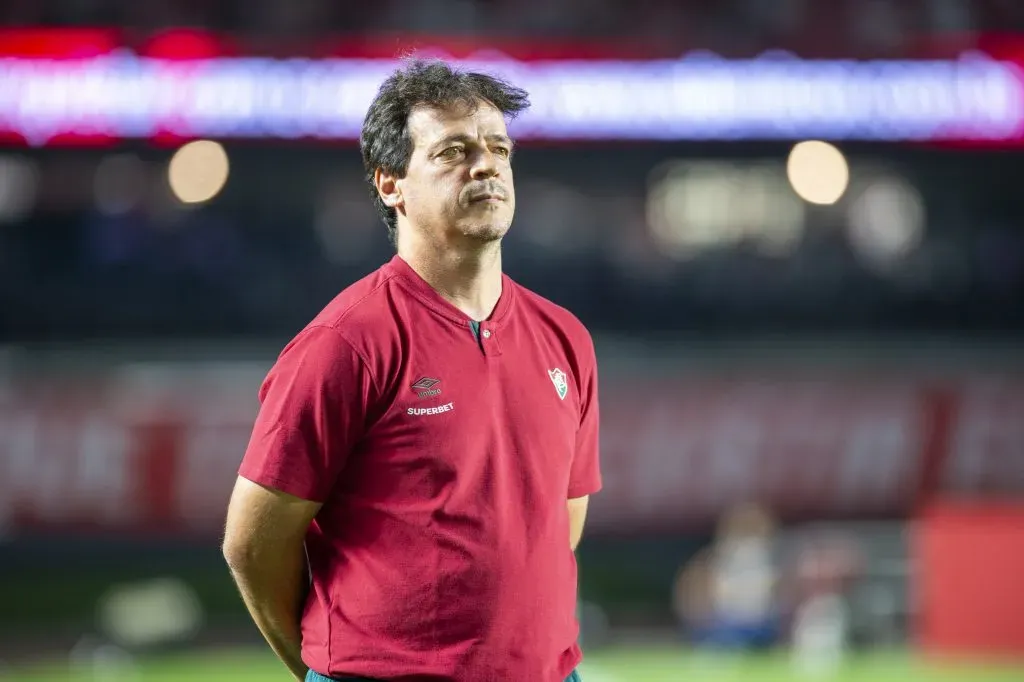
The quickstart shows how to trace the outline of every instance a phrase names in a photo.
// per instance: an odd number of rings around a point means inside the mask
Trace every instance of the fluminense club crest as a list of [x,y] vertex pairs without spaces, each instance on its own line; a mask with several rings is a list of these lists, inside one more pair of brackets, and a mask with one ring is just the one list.
[[564,400],[568,392],[568,388],[567,375],[561,369],[556,368],[548,370],[548,374],[553,384],[560,399]]

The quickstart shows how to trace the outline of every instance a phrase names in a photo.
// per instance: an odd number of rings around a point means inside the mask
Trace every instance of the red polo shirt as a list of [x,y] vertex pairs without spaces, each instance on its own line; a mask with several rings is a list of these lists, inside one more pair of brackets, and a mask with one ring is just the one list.
[[331,676],[352,675],[408,682],[562,682],[581,660],[576,617],[576,561],[569,547],[567,500],[596,492],[601,486],[598,464],[598,408],[595,357],[589,333],[572,314],[505,278],[496,310],[475,336],[469,318],[434,292],[403,260],[398,258],[344,291],[285,348],[260,391],[261,409],[239,473],[249,480],[324,504],[306,536],[313,585],[303,613],[303,659],[312,669]]

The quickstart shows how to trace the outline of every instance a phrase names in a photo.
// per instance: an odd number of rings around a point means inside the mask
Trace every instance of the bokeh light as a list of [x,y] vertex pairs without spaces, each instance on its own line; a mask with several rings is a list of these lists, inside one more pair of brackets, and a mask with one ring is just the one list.
[[873,180],[851,204],[848,214],[848,232],[851,244],[862,257],[873,265],[888,265],[905,255],[921,241],[924,232],[925,212],[923,201],[919,191],[905,180],[897,177],[888,177]]
[[774,162],[723,163],[716,161],[669,162],[651,174],[647,200],[647,218],[652,237],[666,254],[676,258],[696,256],[701,251],[733,245],[742,241],[755,244],[761,252],[773,255],[783,255],[790,252],[799,242],[804,230],[804,207],[788,189],[782,167]]
[[804,141],[795,145],[788,158],[787,172],[790,183],[796,194],[809,203],[820,205],[832,205],[840,200],[848,188],[850,177],[849,165],[841,151],[831,144],[821,141]]
[[188,143],[180,148],[171,159],[168,169],[168,178],[171,189],[176,198],[184,204],[197,204],[206,202],[214,198],[225,186],[229,173],[229,163],[226,151],[220,143],[209,140],[199,140]]

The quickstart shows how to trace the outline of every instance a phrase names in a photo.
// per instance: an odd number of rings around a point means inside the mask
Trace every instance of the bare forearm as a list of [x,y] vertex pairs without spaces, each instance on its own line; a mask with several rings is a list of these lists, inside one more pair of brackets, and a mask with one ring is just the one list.
[[301,611],[306,591],[306,576],[304,560],[300,552],[297,556],[285,558],[278,556],[275,561],[256,561],[250,558],[229,560],[229,567],[243,599],[254,621],[273,650],[299,681],[304,679],[307,669],[301,658]]
[[568,499],[569,533],[569,543],[571,550],[575,552],[582,538],[589,501],[588,495],[580,498]]

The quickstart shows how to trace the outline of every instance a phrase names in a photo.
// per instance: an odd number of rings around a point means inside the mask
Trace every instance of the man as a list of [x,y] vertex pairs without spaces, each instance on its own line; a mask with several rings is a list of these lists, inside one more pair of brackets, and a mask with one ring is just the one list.
[[500,242],[512,223],[515,197],[506,120],[528,107],[527,93],[488,75],[455,71],[445,63],[413,61],[384,81],[364,120],[360,144],[373,196],[398,250],[391,262],[341,293],[284,350],[260,390],[261,408],[228,510],[224,553],[247,607],[271,646],[297,678],[429,682],[556,682],[578,679],[575,548],[581,537],[589,495],[599,490],[596,356],[588,332],[574,316],[502,275]]
[[727,512],[720,520],[713,544],[700,553],[678,574],[675,593],[676,612],[693,642],[702,647],[742,650],[767,648],[774,645],[778,637],[778,573],[776,525],[774,518],[766,508],[756,504],[740,504]]

